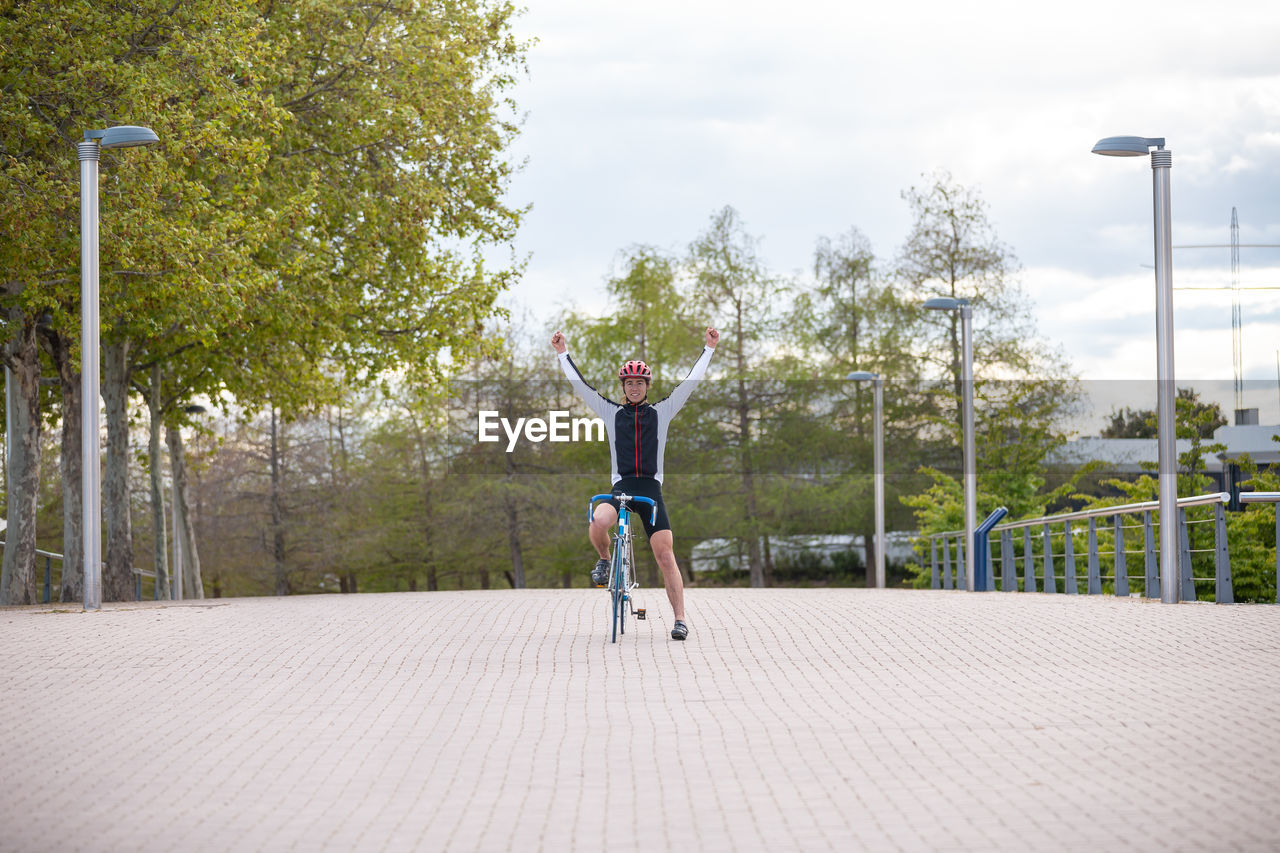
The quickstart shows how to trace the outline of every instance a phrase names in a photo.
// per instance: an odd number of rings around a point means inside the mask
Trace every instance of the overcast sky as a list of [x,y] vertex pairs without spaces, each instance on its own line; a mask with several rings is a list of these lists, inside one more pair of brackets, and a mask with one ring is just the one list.
[[[546,317],[550,306],[602,309],[602,284],[620,250],[635,243],[682,251],[721,206],[734,205],[775,271],[807,276],[816,239],[858,227],[885,263],[893,258],[911,223],[900,193],[940,168],[982,195],[999,238],[1017,255],[1042,336],[1064,348],[1076,370],[1088,380],[1155,376],[1151,174],[1148,158],[1103,158],[1089,153],[1097,138],[1113,135],[1165,136],[1172,154],[1173,244],[1228,243],[1231,208],[1239,209],[1241,243],[1280,243],[1280,2],[1237,2],[1214,14],[1203,1],[1158,3],[897,2],[864,4],[791,0],[785,3],[650,0],[640,3],[529,0],[517,31],[538,41],[529,52],[529,75],[514,95],[526,116],[516,153],[528,161],[512,185],[511,203],[533,206],[516,244],[531,262],[512,299]],[[1178,290],[1175,294],[1178,378],[1232,380],[1230,291]],[[1280,419],[1276,390],[1280,324],[1280,289],[1243,293],[1245,376],[1257,382],[1264,421]],[[1229,249],[1174,251],[1174,286],[1216,287],[1230,285]],[[1280,249],[1241,248],[1241,286],[1280,288]]]

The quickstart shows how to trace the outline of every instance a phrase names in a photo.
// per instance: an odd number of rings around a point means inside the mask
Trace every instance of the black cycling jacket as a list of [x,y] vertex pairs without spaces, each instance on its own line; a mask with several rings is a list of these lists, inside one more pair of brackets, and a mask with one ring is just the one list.
[[663,478],[663,462],[668,426],[671,420],[689,398],[705,374],[714,348],[705,347],[687,376],[667,397],[657,403],[620,404],[605,397],[584,379],[567,351],[559,355],[560,365],[575,391],[604,422],[610,443],[611,461],[611,484],[626,476],[651,477],[660,483]]

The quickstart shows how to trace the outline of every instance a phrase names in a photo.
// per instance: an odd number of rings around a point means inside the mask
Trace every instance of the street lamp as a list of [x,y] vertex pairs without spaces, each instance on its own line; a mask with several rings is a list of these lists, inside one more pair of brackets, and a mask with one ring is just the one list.
[[1160,531],[1161,596],[1162,603],[1177,603],[1180,598],[1178,579],[1178,560],[1175,390],[1170,197],[1171,152],[1164,148],[1165,139],[1133,136],[1117,136],[1102,139],[1092,148],[1093,153],[1111,156],[1150,156],[1153,179],[1156,305],[1157,372],[1158,480],[1159,485]]
[[95,610],[101,607],[101,488],[99,430],[100,367],[99,362],[99,245],[98,163],[101,150],[149,145],[159,141],[157,135],[149,128],[125,125],[101,130],[85,130],[84,140],[77,147],[81,170],[81,291],[82,313],[82,451],[84,606],[86,610]]
[[883,379],[878,374],[864,371],[857,371],[849,373],[846,379],[852,381],[871,381],[873,385],[874,407],[874,492],[875,534],[875,586],[881,589],[885,587],[885,551],[886,547],[885,524],[885,506],[884,502],[885,486],[883,444]]
[[962,420],[964,510],[966,590],[971,591],[975,590],[975,564],[973,536],[976,525],[976,469],[974,424],[972,322],[972,308],[968,298],[936,297],[927,300],[922,307],[931,310],[958,311],[961,320],[962,342]]

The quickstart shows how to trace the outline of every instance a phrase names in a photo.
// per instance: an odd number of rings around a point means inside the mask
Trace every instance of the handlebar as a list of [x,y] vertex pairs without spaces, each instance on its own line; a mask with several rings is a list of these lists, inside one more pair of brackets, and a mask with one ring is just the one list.
[[588,511],[588,522],[592,520],[594,507],[598,502],[609,501],[616,499],[624,506],[633,501],[647,503],[650,507],[650,524],[656,524],[656,502],[649,498],[641,496],[634,496],[621,493],[617,494],[597,494],[590,499]]

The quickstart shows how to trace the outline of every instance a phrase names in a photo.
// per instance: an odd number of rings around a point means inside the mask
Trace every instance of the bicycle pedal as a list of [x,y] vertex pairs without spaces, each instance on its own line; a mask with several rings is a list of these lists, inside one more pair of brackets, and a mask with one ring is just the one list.
[[646,620],[646,612],[644,608],[638,608],[635,612],[636,620]]

